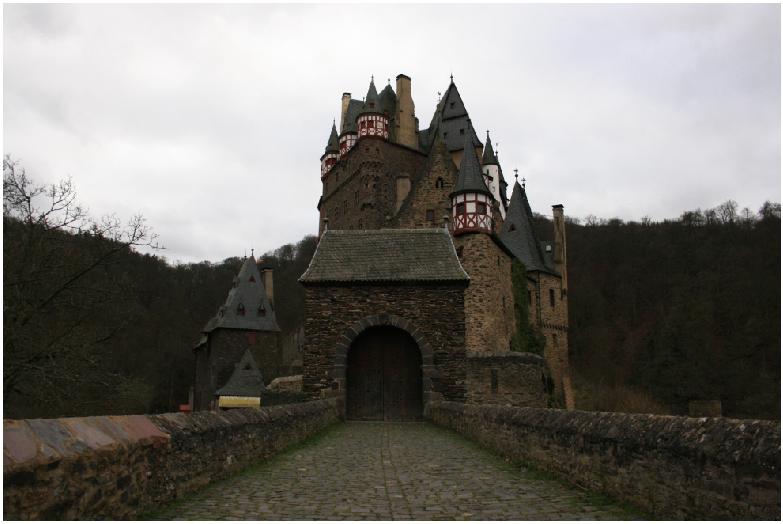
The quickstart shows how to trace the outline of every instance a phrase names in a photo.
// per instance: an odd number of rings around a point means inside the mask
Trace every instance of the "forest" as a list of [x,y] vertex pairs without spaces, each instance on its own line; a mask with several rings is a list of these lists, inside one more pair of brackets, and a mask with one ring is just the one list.
[[[685,414],[689,400],[721,399],[725,416],[780,419],[780,204],[765,202],[757,212],[741,210],[731,200],[713,209],[688,211],[673,220],[629,222],[592,216],[567,222],[570,316],[570,353],[579,409]],[[4,418],[27,418],[176,411],[187,400],[193,373],[192,349],[202,328],[224,300],[243,259],[235,257],[216,262],[171,265],[160,255],[139,254],[138,248],[158,245],[153,231],[140,216],[124,222],[115,217],[92,218],[80,205],[69,179],[50,186],[37,186],[18,164],[5,157],[3,187],[3,374]],[[312,235],[261,256],[274,270],[276,314],[283,331],[297,331],[302,322],[304,292],[297,280],[308,265],[318,240]],[[551,221],[536,216],[541,239],[551,239]]]

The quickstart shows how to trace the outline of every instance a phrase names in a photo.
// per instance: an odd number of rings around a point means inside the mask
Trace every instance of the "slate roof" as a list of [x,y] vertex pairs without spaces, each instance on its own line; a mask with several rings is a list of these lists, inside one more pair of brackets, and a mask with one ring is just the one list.
[[350,132],[351,133],[357,133],[358,131],[356,124],[356,119],[361,111],[364,104],[361,100],[350,99],[349,101],[348,108],[346,112],[346,116],[341,130],[341,134]]
[[374,77],[370,83],[366,97],[362,108],[360,113],[382,113],[382,110],[379,97],[374,83]]
[[391,117],[395,116],[396,103],[397,99],[396,95],[391,85],[387,85],[381,92],[379,96],[381,110],[389,116]]
[[482,165],[499,165],[498,160],[494,152],[489,135],[489,131],[487,131],[487,137],[486,142],[484,148],[482,160]]
[[439,132],[450,152],[457,151],[463,149],[466,134],[471,137],[474,147],[483,147],[473,127],[466,109],[456,86],[452,80],[446,93],[438,104],[428,129],[420,131],[420,144],[423,150],[428,150],[432,145],[435,132]]
[[546,262],[541,244],[538,239],[533,226],[533,215],[524,188],[516,181],[511,197],[507,214],[500,233],[500,239],[514,255],[518,259],[523,263],[528,271],[541,271],[553,274],[558,274]]
[[[234,280],[224,305],[219,308],[218,312],[205,326],[202,331],[207,333],[219,328],[255,330],[260,331],[280,331],[274,312],[267,297],[261,276],[257,266],[255,258],[252,256],[245,259],[237,276]],[[266,313],[264,316],[258,315],[261,304]],[[244,308],[244,316],[238,312],[240,303]]]
[[336,125],[333,120],[333,124],[326,148],[325,149],[325,153],[335,152],[339,152],[339,141],[336,129]]
[[467,192],[476,192],[491,195],[484,180],[479,161],[474,148],[470,146],[470,137],[464,136],[464,150],[462,160],[460,165],[456,184],[451,196]]
[[265,388],[261,373],[250,351],[246,350],[243,356],[237,364],[235,364],[235,369],[226,384],[215,392],[216,396],[227,396],[260,397]]
[[461,266],[450,235],[447,229],[435,229],[331,230],[327,230],[322,236],[308,268],[299,280],[303,283],[348,282],[405,282],[468,281],[469,277]]

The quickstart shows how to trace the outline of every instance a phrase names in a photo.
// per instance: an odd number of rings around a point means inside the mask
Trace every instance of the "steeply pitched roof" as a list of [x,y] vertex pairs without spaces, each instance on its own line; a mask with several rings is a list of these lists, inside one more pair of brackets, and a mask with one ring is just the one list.
[[482,147],[482,143],[478,138],[461,97],[455,85],[452,80],[445,95],[438,104],[428,129],[420,131],[420,138],[422,149],[427,150],[432,145],[435,129],[441,135],[449,151],[454,152],[463,149],[465,136],[471,136],[473,147]]
[[309,267],[299,280],[303,284],[333,282],[358,282],[469,281],[468,276],[460,264],[450,233],[445,229],[392,229],[370,230],[328,230],[322,235]]
[[470,138],[465,136],[463,155],[458,174],[456,183],[452,195],[468,192],[476,192],[491,195],[489,189],[487,188],[475,150],[470,144]]
[[393,117],[395,116],[395,111],[397,98],[395,93],[391,85],[387,85],[381,92],[379,96],[380,106],[383,112],[388,114],[388,116]]
[[215,394],[218,396],[227,396],[260,397],[265,388],[261,373],[249,350],[246,350],[243,356],[237,364],[231,376],[224,386],[217,390]]
[[339,141],[336,129],[336,125],[333,120],[333,124],[326,148],[325,149],[325,153],[335,152],[339,152]]
[[357,133],[356,119],[361,111],[364,104],[361,100],[349,100],[348,108],[346,112],[346,116],[340,133]]
[[556,274],[553,269],[546,264],[533,224],[533,217],[524,188],[516,181],[513,191],[506,217],[499,236],[501,240],[509,249],[525,266],[528,271],[535,270]]
[[382,113],[382,110],[379,97],[376,88],[374,84],[374,78],[372,78],[368,90],[362,109],[360,113]]
[[498,165],[498,160],[493,149],[489,135],[489,131],[487,131],[487,135],[486,142],[484,148],[482,160],[482,165]]
[[[275,314],[267,297],[261,276],[256,264],[256,259],[252,256],[245,259],[237,276],[234,280],[224,305],[220,307],[216,316],[209,320],[202,331],[206,333],[219,328],[255,330],[262,331],[280,331],[276,319]],[[262,317],[260,313],[261,309],[265,313]],[[243,308],[244,314],[239,311]]]

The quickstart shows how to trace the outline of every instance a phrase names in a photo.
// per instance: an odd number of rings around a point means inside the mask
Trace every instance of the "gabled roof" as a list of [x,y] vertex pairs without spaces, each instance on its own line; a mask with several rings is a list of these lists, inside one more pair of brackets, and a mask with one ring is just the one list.
[[[234,280],[224,305],[220,307],[216,316],[209,320],[202,331],[207,334],[217,328],[240,329],[262,331],[280,331],[274,312],[267,297],[261,276],[257,266],[255,258],[252,256],[245,259],[237,276]],[[262,317],[260,313],[261,309],[265,313]],[[243,307],[244,314],[239,313]]]
[[557,274],[545,261],[541,247],[533,226],[533,217],[524,188],[517,182],[515,182],[506,217],[499,236],[502,241],[514,255],[518,259],[523,263],[528,271],[543,271],[548,273]]
[[482,158],[482,165],[498,165],[499,163],[492,146],[489,134],[489,131],[487,131],[487,136]]
[[337,282],[452,282],[469,280],[458,259],[451,236],[445,228],[435,229],[330,230],[323,234],[308,268],[299,280],[304,284]]
[[476,192],[491,195],[484,180],[479,161],[474,148],[470,146],[470,138],[465,136],[463,155],[458,174],[456,184],[451,196],[467,192]]
[[260,397],[265,388],[261,373],[249,349],[248,348],[238,363],[236,364],[233,372],[226,384],[215,392],[216,396]]
[[471,136],[473,147],[483,147],[473,127],[464,104],[455,85],[452,80],[446,93],[437,106],[428,129],[420,131],[420,140],[422,149],[427,150],[431,147],[436,130],[443,139],[450,152],[457,151],[463,149],[465,136]]
[[335,152],[339,152],[339,141],[336,129],[336,125],[333,120],[333,124],[326,148],[325,149],[325,153]]

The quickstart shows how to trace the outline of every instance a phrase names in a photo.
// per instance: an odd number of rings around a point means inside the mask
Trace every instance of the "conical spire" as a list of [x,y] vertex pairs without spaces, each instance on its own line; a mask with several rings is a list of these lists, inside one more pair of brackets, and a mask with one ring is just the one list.
[[492,196],[485,183],[480,164],[473,145],[470,133],[466,133],[465,136],[462,160],[459,169],[457,181],[452,195],[469,192],[482,193]]
[[336,123],[333,119],[333,124],[326,148],[325,147],[325,152],[328,153],[332,152],[339,153],[339,141],[337,132],[336,127]]
[[373,112],[381,112],[380,102],[379,98],[374,82],[374,77],[371,77],[370,85],[364,103],[362,110],[362,113]]
[[280,331],[274,312],[267,296],[255,258],[251,256],[244,259],[242,266],[238,274],[234,279],[224,305],[220,307],[216,316],[209,320],[201,332],[208,333],[218,328],[241,329],[263,331]]
[[500,239],[509,249],[525,266],[527,270],[535,270],[549,272],[553,272],[546,264],[533,224],[533,215],[527,198],[525,189],[516,180],[513,190],[505,220],[500,233]]
[[487,135],[485,146],[483,153],[482,161],[482,165],[498,165],[498,161],[497,157],[494,152],[490,138],[488,130]]

